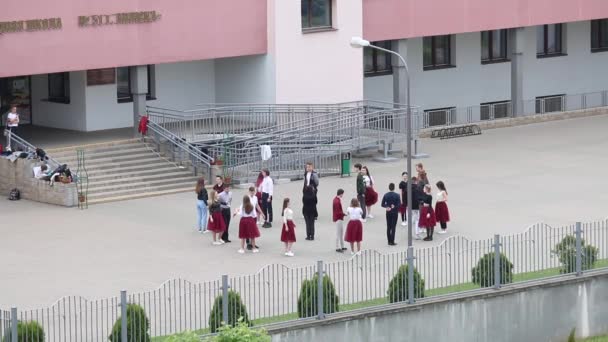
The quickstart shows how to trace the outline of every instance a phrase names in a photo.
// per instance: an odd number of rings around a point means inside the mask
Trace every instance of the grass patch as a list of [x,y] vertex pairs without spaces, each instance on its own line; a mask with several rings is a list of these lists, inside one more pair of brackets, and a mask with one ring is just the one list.
[[603,335],[605,336],[599,336],[586,338],[586,339],[579,340],[577,341],[584,342],[608,342],[608,335]]

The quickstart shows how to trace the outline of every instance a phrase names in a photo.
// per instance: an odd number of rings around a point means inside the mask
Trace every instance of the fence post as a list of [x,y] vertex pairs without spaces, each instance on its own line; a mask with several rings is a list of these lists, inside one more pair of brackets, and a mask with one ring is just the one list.
[[323,261],[318,261],[317,264],[317,270],[318,282],[317,287],[318,291],[317,302],[318,312],[317,319],[323,319],[325,318],[323,302],[324,298],[323,299],[324,294],[323,283]]
[[229,324],[228,319],[229,321],[228,309],[229,305],[229,299],[228,288],[229,290],[228,276],[226,275],[222,275],[222,320],[225,324]]
[[414,251],[413,246],[409,246],[407,251],[408,277],[408,304],[414,304],[415,302],[414,293],[415,295],[414,286],[415,286],[414,281]]
[[496,234],[494,237],[494,246],[493,244],[494,250],[494,288],[498,290],[501,286],[500,257],[500,235]]
[[575,232],[576,236],[576,275],[579,276],[582,274],[582,233],[581,222],[576,222],[576,228]]
[[18,312],[16,307],[12,307],[11,310],[11,342],[18,342],[18,337],[17,332],[18,334],[18,328],[17,330],[18,325],[17,312]]
[[127,292],[123,289],[120,294],[122,296],[120,297],[121,305],[120,303],[121,309],[121,341],[127,341],[128,339],[127,322]]

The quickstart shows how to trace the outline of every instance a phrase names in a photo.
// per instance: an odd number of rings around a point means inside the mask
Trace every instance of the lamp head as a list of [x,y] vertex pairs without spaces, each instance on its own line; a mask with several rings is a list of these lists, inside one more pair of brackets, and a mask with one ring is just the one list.
[[360,37],[352,37],[351,40],[350,45],[355,48],[361,48],[366,47],[370,45],[370,42]]

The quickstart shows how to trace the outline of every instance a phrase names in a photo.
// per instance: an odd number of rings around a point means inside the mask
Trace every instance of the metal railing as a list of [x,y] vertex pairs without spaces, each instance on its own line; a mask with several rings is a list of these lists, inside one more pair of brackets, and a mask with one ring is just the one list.
[[[458,236],[450,237],[437,246],[404,250],[388,254],[368,250],[345,260],[293,268],[275,264],[266,266],[254,275],[224,276],[220,279],[201,283],[193,283],[180,279],[168,281],[156,290],[129,294],[123,291],[119,296],[98,300],[89,300],[79,297],[65,297],[48,307],[28,310],[0,311],[0,336],[12,337],[17,331],[17,323],[36,321],[40,329],[35,329],[35,322],[20,330],[31,338],[43,330],[46,341],[105,341],[111,336],[111,341],[119,341],[116,335],[124,333],[128,326],[130,341],[148,341],[147,336],[158,337],[186,331],[196,331],[201,334],[215,331],[223,321],[233,323],[240,315],[256,326],[311,317],[322,319],[334,313],[392,303],[421,301],[425,298],[485,288],[499,289],[513,283],[572,274],[581,275],[589,270],[608,267],[608,220],[552,228],[542,223],[533,225],[523,233],[474,241]],[[130,323],[122,318],[131,316]]]
[[[7,146],[11,147],[13,151],[21,151],[30,153],[35,153],[37,148],[29,142],[8,130],[4,130],[5,134],[7,138]],[[46,162],[50,168],[55,168],[62,164],[50,156],[48,154]]]
[[[424,111],[420,119],[415,126],[419,129],[468,124],[513,117],[513,109],[511,101],[504,101],[495,103],[463,107],[455,107],[436,110],[428,110]],[[608,91],[600,91],[588,93],[542,97],[522,101],[523,112],[518,114],[518,116],[527,116],[557,112],[581,110],[608,106]]]

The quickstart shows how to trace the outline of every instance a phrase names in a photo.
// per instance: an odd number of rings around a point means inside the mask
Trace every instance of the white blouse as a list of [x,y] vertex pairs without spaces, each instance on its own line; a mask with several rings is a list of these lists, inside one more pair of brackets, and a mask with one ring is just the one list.
[[364,183],[366,187],[369,187],[373,185],[373,178],[370,176],[364,175],[363,178]]
[[284,212],[283,213],[283,222],[286,223],[287,223],[288,220],[293,220],[293,210],[289,208],[285,208]]
[[350,220],[358,220],[362,219],[363,213],[362,209],[358,207],[352,208],[354,207],[348,207],[347,209],[347,213],[349,216]]
[[250,217],[257,218],[257,198],[254,194],[254,196],[250,196],[252,207],[253,205],[253,209],[251,213],[247,214],[244,210],[243,205],[240,206],[238,211],[242,218],[243,217]]
[[436,202],[442,202],[447,201],[447,194],[443,191],[441,191],[437,193],[436,198]]

